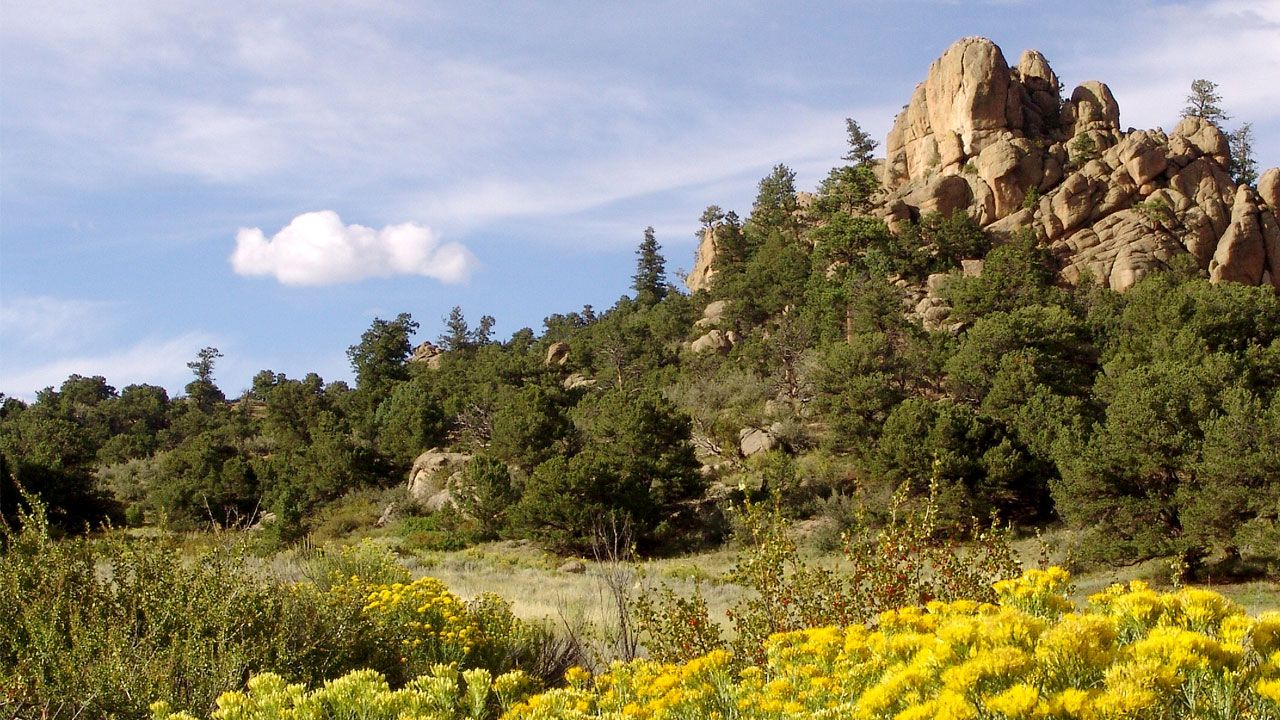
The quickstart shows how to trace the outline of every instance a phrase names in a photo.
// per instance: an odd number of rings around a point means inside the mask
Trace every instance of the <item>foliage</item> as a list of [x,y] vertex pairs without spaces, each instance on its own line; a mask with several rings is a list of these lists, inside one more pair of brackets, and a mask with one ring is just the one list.
[[633,288],[636,293],[635,300],[642,306],[651,306],[662,300],[668,294],[665,272],[665,260],[661,254],[661,248],[655,239],[654,229],[651,225],[645,229],[643,240],[636,252],[637,257],[636,272],[633,278]]
[[842,158],[857,167],[870,165],[873,161],[873,153],[878,143],[862,130],[859,124],[851,118],[846,118],[846,127],[849,152]]
[[953,310],[951,317],[960,322],[972,322],[993,312],[1014,310],[1030,305],[1067,305],[1067,299],[1064,292],[1053,286],[1056,276],[1054,263],[1047,247],[1039,246],[1033,233],[1018,232],[1012,240],[991,250],[984,259],[981,274],[976,277],[952,277],[945,286],[943,294],[951,303]]
[[832,569],[803,559],[779,505],[744,504],[739,519],[747,546],[726,578],[753,591],[754,596],[735,605],[727,612],[734,630],[732,643],[723,643],[700,595],[685,599],[666,591],[640,605],[639,626],[661,660],[687,660],[713,646],[731,648],[741,662],[762,662],[764,641],[774,634],[823,625],[857,625],[872,620],[877,613],[906,604],[965,597],[993,600],[989,583],[1016,575],[1018,568],[1006,535],[999,527],[974,527],[975,547],[966,553],[954,541],[937,538],[938,495],[932,494],[921,511],[907,512],[900,495],[889,525],[874,533],[867,525],[845,538],[845,565]]
[[1084,132],[1075,137],[1069,145],[1069,160],[1067,166],[1069,170],[1079,169],[1093,160],[1098,158],[1100,154],[1098,143],[1090,132]]
[[[211,717],[220,720],[281,720],[286,717],[357,717],[367,720],[405,720],[409,718],[424,720],[485,720],[503,713],[536,689],[536,682],[520,670],[505,673],[495,678],[485,669],[462,670],[443,664],[432,668],[430,673],[419,676],[399,690],[393,690],[382,675],[372,670],[354,671],[308,692],[303,684],[291,684],[275,673],[265,673],[249,679],[246,690],[226,693],[219,697]],[[198,717],[185,712],[174,712],[168,702],[156,702],[151,706],[152,720],[194,720]]]
[[364,332],[359,343],[348,348],[347,354],[356,378],[357,388],[364,400],[366,413],[371,417],[377,407],[390,393],[395,383],[408,379],[409,375],[406,362],[412,348],[410,339],[419,326],[409,313],[401,313],[392,321],[375,318],[369,329]]
[[1191,83],[1190,92],[1185,99],[1186,105],[1181,113],[1182,117],[1195,117],[1219,124],[1231,118],[1219,106],[1222,100],[1221,95],[1217,92],[1218,84],[1206,79],[1196,79]]
[[1253,143],[1252,124],[1246,122],[1231,132],[1228,136],[1230,148],[1230,168],[1233,184],[1254,186],[1258,180],[1257,163],[1253,151]]
[[579,683],[531,697],[506,715],[512,719],[671,717],[802,718],[1150,718],[1245,718],[1263,720],[1280,716],[1280,663],[1276,662],[1278,618],[1269,613],[1254,619],[1214,592],[1190,589],[1161,595],[1138,581],[1096,594],[1080,609],[1066,597],[1071,577],[1057,567],[996,583],[994,603],[962,598],[885,610],[871,629],[860,624],[799,629],[766,637],[757,649],[761,662],[743,669],[734,654],[718,649],[678,664],[647,659],[613,667],[590,685]]
[[496,538],[506,529],[508,510],[520,500],[519,489],[514,483],[509,469],[505,463],[495,458],[484,456],[477,456],[472,458],[462,472],[462,476],[452,492],[452,496],[459,509],[478,524],[475,540],[487,540]]

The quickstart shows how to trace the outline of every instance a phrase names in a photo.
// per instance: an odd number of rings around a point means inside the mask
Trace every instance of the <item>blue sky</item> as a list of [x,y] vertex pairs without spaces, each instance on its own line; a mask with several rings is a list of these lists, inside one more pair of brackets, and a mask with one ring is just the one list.
[[455,303],[473,320],[493,314],[500,336],[587,303],[605,309],[627,290],[644,227],[653,224],[672,271],[692,266],[698,215],[712,202],[746,215],[758,180],[780,161],[796,169],[800,186],[812,189],[844,152],[844,117],[853,117],[880,139],[935,57],[962,35],[984,35],[997,41],[1012,64],[1026,47],[1042,50],[1068,89],[1090,78],[1109,83],[1120,104],[1122,126],[1173,128],[1192,78],[1218,81],[1231,122],[1252,121],[1261,167],[1280,165],[1280,0],[1184,2],[605,2],[261,2],[0,0],[0,392],[24,398],[75,373],[104,375],[116,387],[151,381],[179,392],[191,375],[184,365],[206,344],[223,350],[216,376],[227,395],[239,394],[258,370],[348,378],[345,351],[375,318],[410,312],[422,325],[418,339],[434,339]]

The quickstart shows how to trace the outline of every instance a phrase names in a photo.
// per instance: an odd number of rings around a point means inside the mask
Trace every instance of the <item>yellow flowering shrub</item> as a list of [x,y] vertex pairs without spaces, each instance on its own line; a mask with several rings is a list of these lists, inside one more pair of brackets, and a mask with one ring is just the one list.
[[662,720],[680,718],[840,718],[900,720],[1125,719],[1223,718],[1278,719],[1280,711],[1280,612],[1249,618],[1240,607],[1212,591],[1190,588],[1163,594],[1140,582],[1109,588],[1078,608],[1068,598],[1070,575],[1057,567],[994,584],[996,603],[956,600],[886,611],[866,625],[816,628],[774,634],[763,645],[763,663],[741,669],[728,652],[718,650],[682,664],[645,660],[616,665],[593,679],[582,673],[570,677],[568,686],[530,697],[506,713],[511,720],[595,718]]
[[[307,691],[302,684],[290,684],[276,674],[266,673],[252,677],[243,692],[225,692],[218,699],[210,720],[320,720],[328,718],[359,718],[363,720],[450,720],[466,718],[480,720],[504,711],[534,687],[532,679],[520,671],[513,671],[493,679],[487,671],[478,669],[459,672],[451,666],[439,665],[399,690],[393,690],[382,675],[372,670],[355,671],[326,683],[318,689]],[[156,702],[151,707],[153,720],[196,720],[186,712],[175,713],[166,702]]]
[[397,646],[405,676],[414,677],[439,664],[500,670],[529,639],[532,629],[512,614],[509,603],[495,595],[487,594],[470,601],[463,601],[436,578],[423,577],[411,582],[368,583],[355,575],[333,586],[330,592],[338,597],[352,599],[362,603],[362,612],[373,624],[378,635]]

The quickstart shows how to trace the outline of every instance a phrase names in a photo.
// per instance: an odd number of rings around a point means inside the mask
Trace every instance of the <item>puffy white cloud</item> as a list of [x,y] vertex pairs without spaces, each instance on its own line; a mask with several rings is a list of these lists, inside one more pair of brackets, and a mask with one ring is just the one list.
[[465,282],[478,263],[474,255],[460,243],[441,243],[434,230],[411,222],[387,226],[379,230],[355,224],[345,226],[336,211],[326,210],[300,214],[269,240],[259,228],[240,229],[236,238],[236,247],[230,258],[234,271],[242,275],[273,275],[284,285],[328,285],[396,275],[421,275],[449,283]]

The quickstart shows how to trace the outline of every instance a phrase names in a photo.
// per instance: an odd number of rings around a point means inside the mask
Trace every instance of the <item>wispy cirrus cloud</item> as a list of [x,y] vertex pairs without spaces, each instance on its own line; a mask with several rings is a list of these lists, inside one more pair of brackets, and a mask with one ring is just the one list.
[[40,351],[63,351],[81,348],[99,338],[115,323],[110,313],[111,303],[40,295],[30,296],[6,297],[0,305],[0,343],[7,348]]
[[28,365],[20,365],[11,359],[0,366],[0,392],[27,400],[33,399],[36,392],[47,387],[59,387],[72,373],[87,376],[101,375],[116,387],[139,383],[157,384],[176,392],[190,379],[190,372],[186,365],[202,347],[218,345],[216,339],[206,333],[192,332],[169,338],[147,338],[121,349],[98,353],[90,352],[73,353]]
[[271,275],[284,285],[328,285],[396,275],[419,275],[450,283],[465,282],[478,263],[471,251],[457,243],[441,243],[436,233],[427,227],[413,223],[390,225],[378,230],[357,224],[345,225],[335,211],[327,210],[301,214],[269,239],[257,228],[241,229],[236,238],[236,247],[230,258],[233,269],[240,275]]

